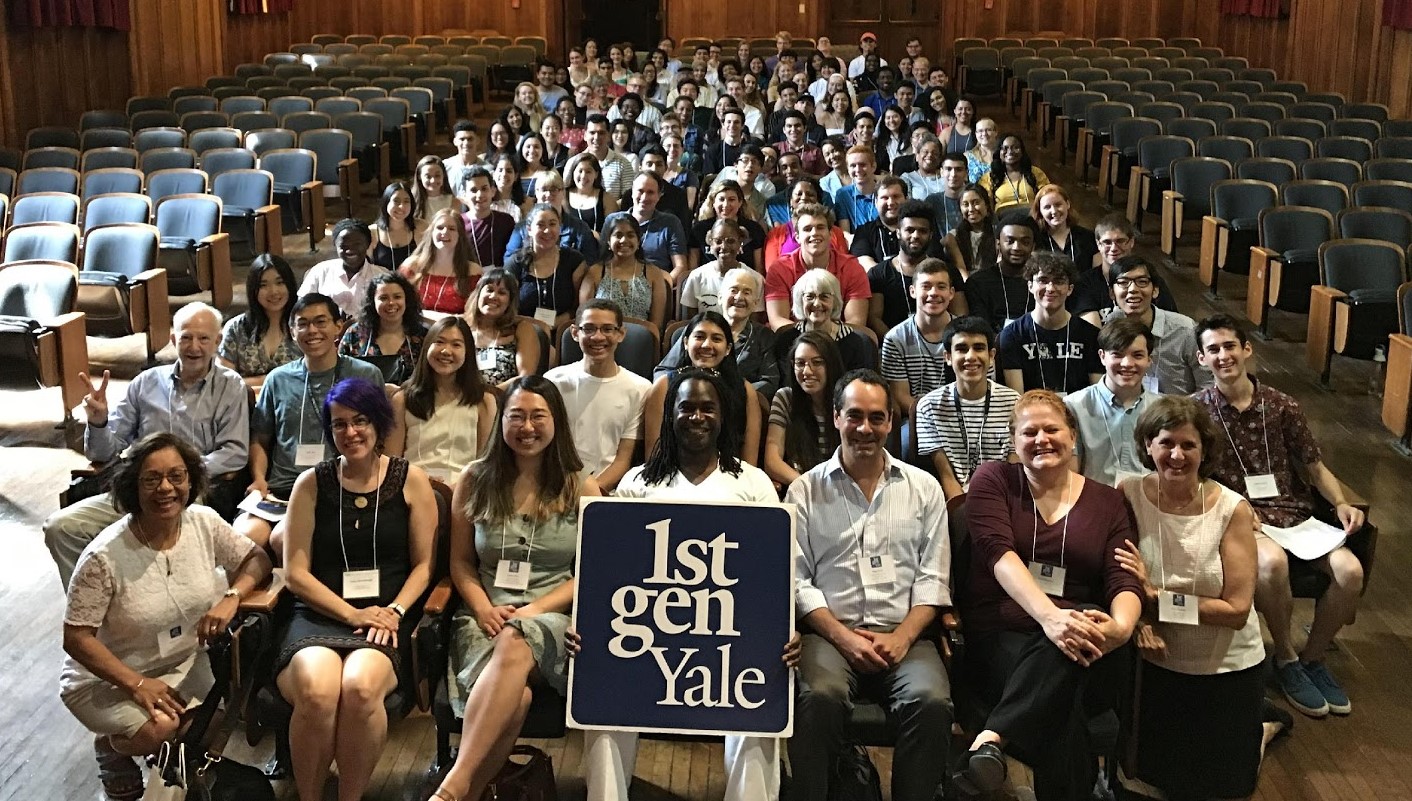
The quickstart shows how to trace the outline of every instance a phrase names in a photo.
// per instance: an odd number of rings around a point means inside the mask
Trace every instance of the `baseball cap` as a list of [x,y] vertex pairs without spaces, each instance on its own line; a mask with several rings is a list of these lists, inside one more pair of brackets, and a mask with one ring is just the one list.
[[877,38],[875,34],[871,32],[864,32],[860,37],[860,41],[870,39],[876,42]]

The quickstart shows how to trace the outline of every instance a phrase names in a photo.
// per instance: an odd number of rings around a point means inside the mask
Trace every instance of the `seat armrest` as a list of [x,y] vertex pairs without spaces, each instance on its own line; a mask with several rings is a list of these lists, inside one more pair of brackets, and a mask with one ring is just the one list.
[[228,233],[220,232],[203,238],[198,244],[197,255],[197,274],[198,284],[212,293],[212,305],[219,310],[228,310],[233,301],[233,279],[230,254],[230,239]]
[[56,338],[58,361],[54,384],[60,386],[66,419],[70,410],[79,404],[90,389],[78,374],[89,370],[86,334],[86,314],[75,310],[41,322],[44,328]]
[[1409,424],[1412,410],[1412,337],[1402,334],[1392,334],[1389,339],[1382,408],[1382,419],[1386,428],[1397,437],[1405,437],[1412,428]]
[[155,358],[155,354],[168,344],[170,338],[171,318],[167,272],[161,268],[144,271],[131,278],[130,308],[132,332],[146,334],[149,363]]
[[260,207],[254,211],[254,240],[253,245],[257,250],[283,256],[283,239],[281,206],[275,204]]
[[1161,249],[1163,253],[1170,256],[1175,248],[1175,240],[1180,237],[1180,232],[1183,224],[1184,196],[1175,190],[1163,190],[1162,195]]
[[1311,290],[1306,345],[1306,360],[1310,368],[1320,375],[1322,383],[1327,384],[1329,367],[1332,357],[1334,313],[1334,306],[1340,298],[1345,297],[1346,293],[1328,286],[1316,285]]
[[430,592],[424,607],[424,614],[428,616],[443,614],[448,607],[455,591],[449,577],[441,579]]
[[1276,296],[1271,293],[1272,283],[1278,280],[1273,268],[1280,255],[1271,249],[1256,245],[1251,247],[1250,265],[1247,286],[1246,315],[1256,326],[1263,325],[1268,314],[1271,298]]

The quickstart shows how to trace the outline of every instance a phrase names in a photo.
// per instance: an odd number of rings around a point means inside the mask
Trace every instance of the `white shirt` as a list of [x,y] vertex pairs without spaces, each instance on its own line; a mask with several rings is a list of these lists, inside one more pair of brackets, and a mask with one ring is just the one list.
[[668,481],[654,485],[648,485],[642,476],[643,466],[637,466],[628,471],[614,492],[617,497],[674,500],[733,501],[751,503],[776,503],[778,499],[772,482],[762,470],[742,461],[739,476],[734,476],[719,467],[698,484],[694,484],[679,471]]
[[544,377],[557,386],[563,398],[577,449],[587,471],[596,475],[613,463],[620,441],[640,439],[643,401],[651,388],[651,382],[620,366],[612,378],[601,378],[590,375],[581,361],[551,369]]
[[[698,267],[690,272],[682,286],[680,305],[696,308],[698,312],[713,311],[725,315],[721,290],[724,276],[718,261],[712,261]],[[763,311],[763,295],[756,298],[755,311]]]
[[300,297],[315,291],[331,298],[345,315],[356,319],[364,302],[369,285],[376,277],[388,274],[389,270],[368,261],[350,280],[341,259],[335,258],[320,262],[312,267],[305,276],[299,290]]
[[[885,453],[883,477],[869,503],[855,481],[844,471],[838,450],[831,458],[803,474],[791,484],[784,500],[797,506],[796,606],[799,618],[824,607],[847,627],[896,628],[915,605],[950,606],[950,543],[945,496],[936,478]],[[862,555],[891,557],[897,580],[889,584],[864,586],[859,563]]]
[[[850,61],[848,68],[848,76],[851,80],[863,74],[865,67],[865,56],[859,55]],[[879,67],[888,66],[888,62],[883,59],[879,59]]]

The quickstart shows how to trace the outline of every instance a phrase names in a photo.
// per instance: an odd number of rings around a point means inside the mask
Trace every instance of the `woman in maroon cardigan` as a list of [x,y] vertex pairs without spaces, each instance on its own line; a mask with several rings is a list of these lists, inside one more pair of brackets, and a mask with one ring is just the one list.
[[1077,427],[1059,395],[1039,389],[1024,394],[1014,409],[1012,428],[1019,464],[996,462],[981,465],[972,478],[966,503],[971,545],[970,565],[957,594],[966,631],[971,675],[992,710],[954,777],[958,790],[971,797],[984,798],[998,791],[1005,781],[1005,749],[1033,768],[1038,800],[1088,798],[1096,776],[1096,763],[1087,746],[1087,718],[1113,704],[1130,668],[1128,642],[1141,611],[1141,585],[1117,563],[1114,551],[1137,531],[1123,492],[1084,478],[1072,468]]

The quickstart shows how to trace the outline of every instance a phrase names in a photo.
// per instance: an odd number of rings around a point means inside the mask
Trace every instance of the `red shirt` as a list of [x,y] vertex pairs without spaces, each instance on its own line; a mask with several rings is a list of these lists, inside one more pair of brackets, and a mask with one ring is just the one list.
[[[804,262],[799,250],[768,265],[765,281],[765,299],[770,300],[791,300],[792,287],[809,268]],[[831,250],[827,270],[839,280],[844,302],[859,299],[869,299],[872,294],[866,273],[856,258]]]

